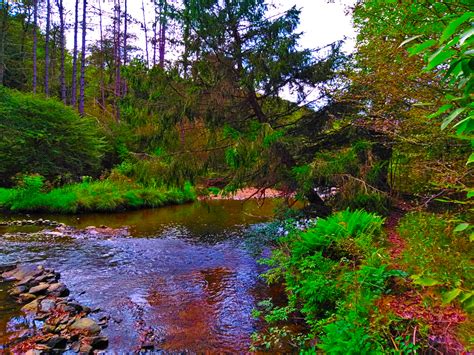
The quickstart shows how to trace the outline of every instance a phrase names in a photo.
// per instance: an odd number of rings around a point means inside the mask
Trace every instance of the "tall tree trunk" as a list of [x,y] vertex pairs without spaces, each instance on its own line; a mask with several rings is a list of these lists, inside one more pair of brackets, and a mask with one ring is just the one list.
[[121,87],[120,72],[121,68],[120,47],[120,17],[121,13],[120,4],[120,0],[114,0],[114,49],[115,71],[115,117],[117,122],[120,122],[120,114],[119,101],[121,93]]
[[7,1],[4,1],[3,5],[1,9],[2,14],[0,38],[0,86],[2,86],[4,81],[5,72],[6,68],[5,63],[5,45],[7,28],[9,12],[9,5]]
[[61,53],[60,64],[60,82],[61,98],[64,104],[67,104],[66,90],[65,73],[65,28],[64,11],[63,0],[56,0],[56,4],[58,8],[59,13],[60,27],[60,49]]
[[47,0],[46,3],[47,8],[46,11],[46,22],[45,45],[45,66],[44,85],[44,89],[46,96],[49,96],[49,80],[50,58],[49,44],[50,40],[50,19],[51,11],[50,0]]
[[190,17],[189,0],[183,0],[184,8],[184,17],[183,22],[184,20],[183,27],[184,27],[183,32],[183,40],[184,48],[182,60],[183,68],[183,77],[186,78],[188,77],[189,60],[190,46],[191,21]]
[[149,65],[149,57],[148,38],[148,32],[146,18],[145,11],[144,0],[142,0],[142,4],[143,22],[143,26],[145,38],[145,47],[146,61],[148,67]]
[[79,21],[78,17],[79,13],[79,0],[75,0],[75,8],[74,31],[74,36],[73,55],[72,72],[71,95],[71,106],[76,107],[77,99],[77,68],[78,46],[78,33]]
[[[128,17],[127,0],[124,0],[124,22],[123,43],[123,65],[127,65],[127,40],[128,34],[127,30],[128,22]],[[127,83],[125,79],[123,81],[123,90],[122,94],[124,97],[127,93]]]
[[152,26],[153,36],[152,42],[153,50],[153,56],[152,63],[154,67],[156,64],[157,45],[157,21],[156,16]]
[[123,42],[123,65],[126,65],[127,63],[127,40],[128,32],[127,34],[128,22],[128,15],[127,0],[124,0],[124,23]]
[[[28,34],[31,22],[31,4],[27,3],[26,3],[24,4],[23,5],[23,15],[25,19],[22,23],[22,35],[21,40],[20,51],[22,67],[25,67],[26,52],[25,49],[26,41]],[[26,80],[23,80],[25,77],[26,79],[26,73],[22,70],[22,90],[25,90],[25,85]]]
[[102,18],[102,14],[101,1],[99,1],[99,18],[100,40],[100,48],[101,52],[100,65],[100,82],[101,102],[102,110],[105,110],[105,98],[104,77],[105,67],[104,48],[103,27]]
[[33,23],[34,21],[33,30],[33,78],[32,83],[33,89],[33,93],[37,93],[37,42],[38,20],[38,0],[33,0]]
[[79,112],[82,117],[84,114],[84,105],[85,83],[85,71],[86,49],[86,38],[87,24],[86,20],[87,10],[87,0],[83,0],[83,7],[82,30],[82,40],[81,59],[80,82],[79,106]]
[[160,15],[159,34],[160,38],[159,43],[159,64],[161,68],[164,68],[165,60],[166,35],[167,25],[167,1],[165,0],[160,0]]

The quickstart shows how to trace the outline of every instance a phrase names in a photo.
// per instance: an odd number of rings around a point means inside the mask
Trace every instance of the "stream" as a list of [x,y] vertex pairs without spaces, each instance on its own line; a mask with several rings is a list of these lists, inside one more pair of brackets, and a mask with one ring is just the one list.
[[[265,269],[258,264],[245,243],[244,231],[251,225],[267,221],[271,218],[276,202],[268,200],[261,207],[256,200],[245,202],[225,200],[200,202],[186,205],[110,214],[91,214],[64,216],[41,215],[27,216],[2,216],[3,219],[47,218],[78,228],[90,226],[129,227],[130,237],[75,238],[70,236],[55,238],[26,235],[4,235],[8,232],[32,232],[44,227],[0,227],[0,265],[19,262],[41,264],[53,268],[61,273],[61,278],[77,301],[111,317],[103,333],[109,340],[109,351],[136,351],[147,345],[168,352],[214,352],[243,353],[248,351],[251,334],[260,327],[250,314],[258,301],[269,297],[270,291],[257,276]],[[9,285],[0,283],[0,351],[14,330],[20,328],[23,321],[18,306],[6,294]]]

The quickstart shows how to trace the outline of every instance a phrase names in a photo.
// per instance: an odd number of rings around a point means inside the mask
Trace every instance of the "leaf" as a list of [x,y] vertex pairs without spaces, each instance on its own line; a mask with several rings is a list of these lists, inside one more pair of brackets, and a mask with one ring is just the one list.
[[442,106],[436,111],[436,112],[427,116],[430,119],[435,118],[439,116],[447,111],[453,107],[453,105],[451,104],[446,104]]
[[413,283],[418,285],[425,286],[433,286],[441,284],[440,282],[436,280],[429,277],[425,277],[420,275],[413,275],[410,277],[414,280]]
[[461,294],[462,290],[458,288],[456,288],[452,290],[443,294],[442,299],[444,304],[448,304],[450,303]]
[[[469,157],[467,162],[466,165],[473,163],[474,163],[474,151]],[[474,196],[474,193],[470,192],[473,194]],[[472,198],[472,195],[471,196]]]
[[474,16],[474,12],[468,12],[455,19],[449,23],[443,32],[440,38],[440,43],[443,43],[455,33],[457,28],[466,21],[470,19],[470,18]]
[[420,44],[415,45],[409,48],[408,51],[410,54],[410,56],[413,56],[420,53],[429,48],[437,43],[436,40],[431,39]]
[[461,34],[459,45],[462,46],[466,40],[470,38],[470,37],[474,35],[474,27]]
[[459,301],[462,303],[469,299],[469,298],[473,296],[474,293],[472,292],[463,292],[460,297]]
[[430,56],[428,60],[428,64],[426,68],[426,70],[431,70],[437,66],[444,62],[448,59],[452,57],[457,53],[456,51],[451,49],[447,49],[443,47]]
[[460,223],[462,224],[458,224],[453,231],[454,232],[460,232],[465,230],[470,227],[469,223]]
[[454,111],[446,118],[443,121],[441,126],[441,130],[444,130],[457,116],[463,112],[466,108],[459,108]]
[[416,39],[420,37],[421,37],[421,35],[418,35],[411,37],[405,40],[400,44],[398,48],[402,47],[410,42],[411,42]]
[[469,116],[464,119],[460,121],[453,126],[456,130],[456,134],[461,135],[465,133],[467,134],[471,131],[473,130],[474,122],[474,116]]

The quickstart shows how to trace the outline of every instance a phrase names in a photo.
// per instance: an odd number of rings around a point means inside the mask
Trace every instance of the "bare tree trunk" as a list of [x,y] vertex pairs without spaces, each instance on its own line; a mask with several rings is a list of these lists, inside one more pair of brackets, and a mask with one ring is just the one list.
[[145,38],[145,49],[146,59],[147,67],[149,64],[149,57],[148,38],[148,32],[146,19],[144,3],[144,0],[142,0],[142,4],[143,22],[143,26]]
[[119,101],[121,93],[120,66],[121,68],[120,47],[120,16],[121,12],[120,5],[120,0],[114,0],[114,48],[115,70],[115,111],[116,121],[120,123],[120,114]]
[[32,83],[33,89],[33,93],[37,93],[37,42],[38,20],[38,0],[33,0],[34,9],[33,10],[33,18],[34,23],[33,28],[33,79]]
[[84,114],[84,105],[85,83],[85,71],[86,49],[86,33],[87,29],[86,25],[87,25],[86,19],[87,11],[87,0],[83,0],[83,7],[82,30],[82,40],[81,59],[80,82],[79,106],[79,112],[82,117]]
[[49,96],[49,80],[50,58],[49,46],[50,38],[50,13],[51,11],[50,0],[47,0],[46,5],[47,3],[46,22],[45,44],[45,67],[44,86],[44,90],[46,95]]
[[123,65],[126,65],[127,63],[127,40],[128,32],[127,34],[128,21],[128,17],[127,0],[124,0],[124,25],[123,44]]
[[56,4],[58,8],[59,12],[60,26],[60,49],[61,53],[60,64],[60,82],[61,98],[64,104],[67,104],[66,90],[65,73],[65,28],[64,11],[63,0],[56,0]]
[[[27,3],[25,3],[22,8],[24,12],[23,13],[23,17],[24,15],[25,19],[22,23],[22,33],[20,49],[22,67],[25,67],[25,62],[26,56],[25,45],[31,22],[31,4]],[[26,76],[25,72],[22,71],[22,75]],[[22,90],[25,90],[23,83],[22,84]]]
[[2,11],[2,19],[0,37],[0,86],[2,86],[4,81],[4,77],[6,68],[5,63],[5,46],[7,27],[9,11],[9,5],[7,1],[5,1],[1,9]]
[[153,50],[153,58],[152,63],[154,67],[156,64],[157,45],[157,20],[155,15],[155,19],[152,26],[153,36],[152,42]]
[[102,109],[105,110],[105,98],[104,77],[105,66],[104,59],[104,46],[103,29],[102,16],[102,12],[101,1],[99,0],[99,17],[100,39],[100,45],[101,55],[100,62],[101,60],[100,67],[100,89],[101,93]]
[[160,35],[159,44],[159,64],[161,68],[164,68],[165,60],[165,53],[166,39],[167,13],[166,15],[167,9],[167,4],[166,0],[160,0],[160,12],[159,37]]
[[77,67],[78,45],[78,32],[79,22],[78,18],[79,8],[79,0],[75,0],[75,11],[74,30],[73,61],[72,68],[71,101],[71,106],[76,107],[77,99]]

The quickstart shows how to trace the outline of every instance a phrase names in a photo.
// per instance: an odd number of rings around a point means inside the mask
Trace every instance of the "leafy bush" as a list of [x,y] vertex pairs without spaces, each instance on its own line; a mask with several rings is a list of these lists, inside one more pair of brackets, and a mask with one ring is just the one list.
[[35,173],[40,174],[50,180],[66,175],[76,179],[83,175],[93,175],[99,171],[104,145],[97,126],[91,119],[79,117],[74,110],[53,99],[48,99],[7,89],[0,86],[0,129],[2,133],[0,137],[0,185],[8,186],[12,184],[11,177],[17,174]]
[[455,227],[459,222],[454,220],[450,221],[448,217],[427,213],[416,212],[405,215],[401,220],[398,229],[401,237],[407,242],[402,257],[402,262],[411,274],[415,284],[435,287],[444,294],[443,301],[449,303],[455,300],[460,301],[464,308],[474,310],[474,295],[472,288],[474,276],[471,257],[474,253],[473,243],[469,239],[467,230],[455,232]]
[[[352,211],[346,210],[334,214],[324,219],[318,219],[316,224],[310,224],[306,230],[290,229],[287,235],[279,239],[279,247],[273,251],[271,258],[261,262],[271,267],[264,275],[268,283],[280,282],[284,283],[288,301],[286,305],[276,307],[267,302],[263,310],[254,311],[254,315],[261,317],[269,324],[274,334],[279,333],[274,330],[283,327],[286,320],[303,316],[306,324],[309,328],[305,334],[296,334],[293,342],[301,348],[307,348],[311,340],[318,339],[317,348],[310,348],[309,353],[315,353],[321,350],[331,353],[341,354],[350,353],[381,353],[392,346],[391,336],[377,331],[372,323],[372,315],[377,313],[376,302],[384,293],[390,292],[389,281],[392,277],[405,276],[401,271],[389,269],[386,258],[378,245],[382,231],[383,218],[361,210]],[[271,334],[258,333],[253,336],[255,350],[262,345],[268,348]]]

